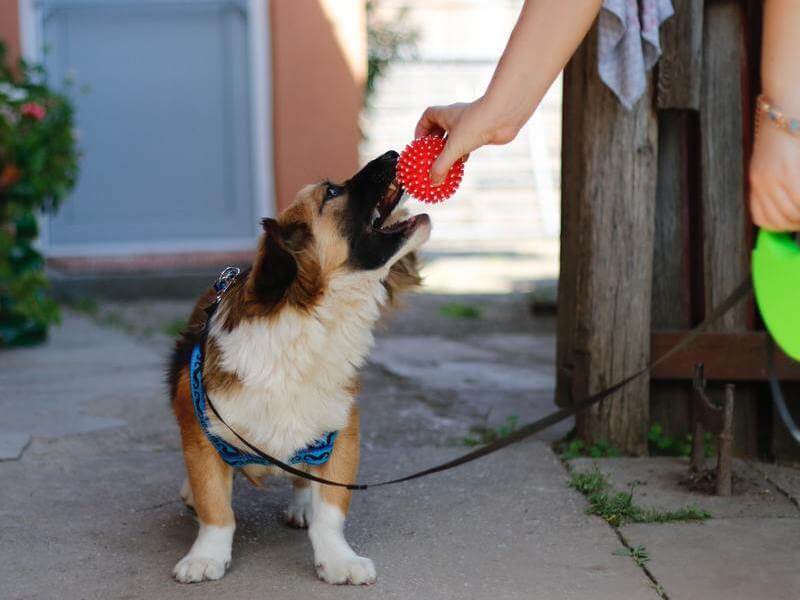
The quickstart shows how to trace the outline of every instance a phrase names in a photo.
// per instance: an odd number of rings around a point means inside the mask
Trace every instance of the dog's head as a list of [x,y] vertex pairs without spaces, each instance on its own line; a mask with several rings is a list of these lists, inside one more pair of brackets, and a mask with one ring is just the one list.
[[427,214],[409,216],[397,207],[404,191],[395,180],[398,153],[391,151],[370,162],[350,179],[342,183],[325,182],[307,187],[300,191],[292,205],[276,219],[268,218],[262,221],[264,232],[258,257],[251,274],[252,290],[262,302],[277,302],[284,298],[295,304],[309,305],[322,293],[327,282],[339,275],[360,274],[364,277],[387,282],[390,294],[392,281],[418,282],[412,253],[430,237],[431,223]]

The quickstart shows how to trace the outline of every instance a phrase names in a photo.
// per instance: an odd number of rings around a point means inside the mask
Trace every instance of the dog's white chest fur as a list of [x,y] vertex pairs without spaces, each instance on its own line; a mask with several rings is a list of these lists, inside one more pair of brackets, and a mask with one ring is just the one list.
[[[220,349],[223,370],[235,373],[242,385],[227,391],[208,393],[227,422],[249,441],[278,458],[287,459],[326,432],[340,429],[345,425],[352,402],[352,385],[357,370],[365,360],[373,341],[372,329],[386,296],[384,287],[374,274],[342,274],[331,279],[322,301],[310,314],[288,307],[273,317],[244,321],[229,333],[219,326],[221,319],[216,320],[209,333]],[[212,418],[213,432],[241,448],[236,439],[224,425]]]

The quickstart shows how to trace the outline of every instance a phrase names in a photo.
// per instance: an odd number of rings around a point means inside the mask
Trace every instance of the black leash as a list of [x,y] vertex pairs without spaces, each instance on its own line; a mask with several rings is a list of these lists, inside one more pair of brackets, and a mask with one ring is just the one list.
[[[607,388],[567,407],[560,409],[541,419],[518,428],[505,437],[444,463],[395,479],[368,484],[336,482],[319,477],[289,465],[267,454],[246,440],[224,420],[206,395],[206,402],[214,414],[233,434],[242,443],[254,453],[284,471],[301,478],[327,485],[346,488],[350,490],[364,490],[408,481],[456,467],[481,458],[529,437],[553,425],[598,403],[637,379],[647,374],[657,366],[687,347],[712,324],[731,309],[751,291],[751,279],[749,275],[743,282],[739,284],[723,302],[717,306],[705,320],[687,334],[681,341],[668,351],[638,371]],[[775,380],[774,394],[776,387],[780,395],[780,390]],[[795,430],[800,437],[800,433],[795,426]]]
[[768,334],[768,338],[766,346],[767,358],[767,368],[772,398],[775,406],[785,426],[796,441],[800,444],[800,428],[798,428],[787,407],[780,384],[775,372],[775,368],[774,359],[776,351],[776,345],[772,337]]

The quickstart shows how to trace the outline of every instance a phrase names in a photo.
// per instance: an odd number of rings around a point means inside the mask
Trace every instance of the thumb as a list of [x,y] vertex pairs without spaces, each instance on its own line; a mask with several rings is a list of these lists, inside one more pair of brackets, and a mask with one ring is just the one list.
[[444,149],[432,166],[430,176],[432,184],[439,185],[443,182],[454,163],[462,157],[466,152],[458,141],[449,136],[446,141]]

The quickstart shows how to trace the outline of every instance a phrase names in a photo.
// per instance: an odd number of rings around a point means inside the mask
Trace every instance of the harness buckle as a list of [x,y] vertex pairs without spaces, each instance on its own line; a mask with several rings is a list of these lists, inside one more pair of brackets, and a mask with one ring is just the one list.
[[223,295],[239,275],[241,271],[240,267],[233,266],[229,266],[223,269],[214,285],[214,289],[217,294],[215,299],[215,303],[219,303]]

